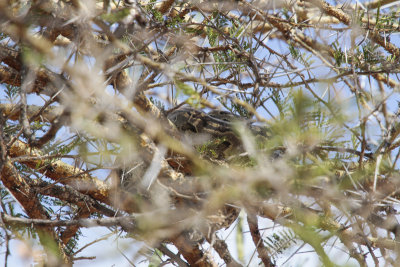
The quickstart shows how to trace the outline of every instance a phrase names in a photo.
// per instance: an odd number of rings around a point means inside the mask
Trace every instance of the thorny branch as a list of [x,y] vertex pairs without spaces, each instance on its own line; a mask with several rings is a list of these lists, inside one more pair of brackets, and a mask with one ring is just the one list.
[[[300,239],[310,245],[325,265],[331,262],[327,247],[337,247],[361,265],[397,262],[399,249],[396,205],[400,199],[398,178],[399,138],[398,108],[393,105],[399,85],[398,79],[400,50],[394,35],[399,29],[398,16],[394,12],[395,1],[379,1],[331,4],[323,0],[293,1],[169,1],[61,1],[0,3],[0,79],[1,83],[0,148],[2,227],[13,231],[34,226],[45,251],[47,264],[72,264],[80,250],[73,245],[83,227],[118,227],[131,238],[140,239],[162,252],[161,260],[183,266],[242,265],[230,253],[230,244],[218,239],[217,231],[232,226],[242,207],[247,213],[248,223],[257,254],[265,266],[279,265],[281,243],[286,233],[277,231],[261,237],[257,215],[296,233],[291,239]],[[202,117],[189,116],[180,121],[174,114],[189,107],[201,111]],[[144,178],[158,181],[147,188],[141,186]],[[17,208],[24,211],[22,217],[11,213]],[[177,254],[165,246],[176,246]]]

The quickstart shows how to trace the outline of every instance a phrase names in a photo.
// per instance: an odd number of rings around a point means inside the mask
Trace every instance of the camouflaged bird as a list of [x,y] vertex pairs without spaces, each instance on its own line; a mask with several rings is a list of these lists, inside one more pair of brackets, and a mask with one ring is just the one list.
[[[247,128],[255,137],[268,138],[270,135],[268,128],[250,124],[246,119],[226,111],[213,110],[208,113],[191,108],[184,107],[171,112],[167,117],[176,127],[179,131],[195,135],[198,134],[208,134],[211,138],[211,142],[221,138],[223,142],[217,142],[213,144],[211,149],[216,149],[218,156],[211,161],[220,164],[226,164],[227,157],[232,153],[243,151],[242,144],[240,137],[235,130],[240,123],[244,124]],[[240,208],[228,204],[223,206],[214,213],[210,214],[207,218],[211,232],[228,227],[236,220],[240,212]],[[194,228],[187,232],[190,240],[199,240],[199,238],[195,238],[195,234],[201,232]],[[212,158],[208,157],[209,161]]]
[[243,123],[255,137],[269,138],[270,134],[268,128],[251,124],[247,121],[239,116],[233,114],[229,112],[225,111],[214,110],[207,113],[203,111],[191,108],[184,107],[173,111],[166,116],[176,127],[179,131],[194,134],[206,134],[212,137],[210,139],[222,138],[222,142],[218,146],[218,154],[226,154],[227,151],[231,152],[240,149],[241,145],[240,137],[235,130],[237,123]]
[[200,134],[208,134],[213,137],[227,137],[231,142],[236,143],[239,141],[237,135],[233,132],[232,123],[216,117],[210,115],[202,111],[190,108],[181,108],[170,113],[167,117],[176,127],[180,131],[184,132],[188,132]]

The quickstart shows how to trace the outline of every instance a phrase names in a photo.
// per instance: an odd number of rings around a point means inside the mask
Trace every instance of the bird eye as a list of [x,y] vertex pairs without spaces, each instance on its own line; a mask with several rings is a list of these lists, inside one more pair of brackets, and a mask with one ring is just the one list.
[[168,119],[172,122],[176,122],[177,118],[178,117],[174,115],[172,116],[167,116]]

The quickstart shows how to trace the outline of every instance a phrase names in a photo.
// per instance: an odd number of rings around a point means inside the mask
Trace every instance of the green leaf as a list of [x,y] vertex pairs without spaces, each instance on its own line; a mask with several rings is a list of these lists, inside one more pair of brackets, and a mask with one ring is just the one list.
[[201,98],[197,91],[192,87],[178,80],[175,80],[174,82],[176,86],[177,90],[177,94],[182,93],[187,96],[189,96],[189,97],[186,101],[188,104],[194,107],[199,107],[199,106],[201,102]]
[[104,20],[112,24],[120,21],[126,17],[130,14],[130,8],[124,8],[119,10],[118,10],[115,12],[103,14],[100,17]]

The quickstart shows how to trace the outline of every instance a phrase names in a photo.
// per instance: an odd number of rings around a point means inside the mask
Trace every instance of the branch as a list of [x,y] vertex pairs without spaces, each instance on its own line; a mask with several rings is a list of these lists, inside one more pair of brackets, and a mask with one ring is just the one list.
[[[90,195],[96,199],[108,203],[109,201],[109,187],[104,182],[92,177],[86,172],[59,160],[48,162],[41,160],[29,160],[20,162],[56,181],[65,184],[69,185],[77,189]],[[31,156],[40,157],[42,154],[40,150],[34,149],[22,141],[17,140],[10,148],[9,151],[11,157]]]
[[4,213],[1,213],[2,218],[4,223],[12,225],[17,225],[27,227],[34,225],[37,226],[53,227],[68,226],[76,226],[88,228],[101,226],[110,227],[114,226],[118,226],[122,227],[126,231],[132,231],[136,229],[136,220],[137,216],[132,216],[134,215],[123,217],[106,218],[94,219],[88,219],[66,220],[61,220],[39,219],[31,219],[16,217],[11,216]]
[[[22,82],[20,70],[21,70],[20,61],[20,52],[12,49],[4,45],[0,45],[0,62],[3,61],[11,67],[4,66],[0,66],[0,78],[3,84],[5,83],[16,86],[21,86]],[[50,96],[51,94],[56,92],[60,89],[53,85],[53,81],[64,80],[62,76],[46,69],[39,69],[35,74],[36,78],[34,84],[32,88],[32,92],[37,93],[42,93]]]
[[183,267],[189,267],[189,266],[186,262],[181,259],[179,255],[177,255],[170,251],[167,247],[162,244],[161,244],[156,248],[159,250],[165,255],[169,257],[170,259],[178,264],[178,266]]
[[[43,106],[29,105],[27,107],[27,113],[31,119],[33,117],[33,121],[48,122],[54,121],[57,118],[62,115],[64,109],[58,106],[49,106],[44,110],[42,111]],[[5,104],[0,104],[0,108],[1,108],[4,115],[8,119],[16,121],[19,119],[20,113],[20,105],[14,104],[9,104],[3,103]]]
[[60,186],[60,185],[53,184],[40,180],[31,180],[30,182],[32,187],[40,194],[50,196],[59,199],[68,203],[72,203],[77,205],[89,213],[98,212],[104,215],[111,217],[117,216],[121,216],[122,214],[121,212],[117,212],[101,204],[97,201],[91,197],[85,194],[80,192],[73,188],[67,185]]
[[[23,177],[22,178],[8,159],[3,166],[1,173],[1,180],[3,184],[11,193],[21,205],[29,217],[39,220],[48,220],[49,217],[45,210],[41,204],[35,191],[28,184]],[[49,257],[54,256],[48,248],[54,244],[58,249],[58,257],[63,259],[64,263],[69,263],[70,259],[66,255],[64,249],[52,227],[45,225],[38,225],[37,229],[38,231],[40,241]]]
[[229,251],[228,247],[225,241],[220,239],[215,235],[214,236],[215,240],[210,240],[208,237],[207,240],[213,247],[218,254],[224,261],[227,267],[236,267],[243,266],[237,262],[231,255]]
[[[62,231],[60,237],[61,241],[65,244],[67,244],[71,238],[75,236],[80,227],[79,225],[70,225],[72,226],[67,226],[65,230]],[[83,218],[87,218],[89,217],[91,213],[87,210],[87,208],[81,206],[79,210],[74,216],[74,220],[78,220]]]
[[366,8],[371,9],[375,9],[382,6],[398,1],[396,0],[375,0],[364,4]]
[[[324,1],[320,0],[307,0],[312,3],[323,10],[323,11],[332,16],[335,17],[347,25],[349,25],[352,21],[351,17],[340,9],[334,7]],[[387,39],[383,37],[375,30],[371,30],[367,36],[367,37],[371,39],[376,43],[377,43],[390,53],[396,56],[396,58],[399,58],[400,54],[400,49],[394,45]]]
[[187,240],[183,234],[181,234],[172,240],[172,241],[180,253],[181,253],[191,266],[202,267],[207,267],[211,266],[216,267],[216,264],[212,262],[208,255],[204,254],[202,250],[200,250],[197,243],[194,244],[188,240]]
[[[394,240],[387,238],[376,238],[368,236],[364,238],[363,234],[360,234],[349,229],[344,227],[343,225],[330,218],[326,216],[322,217],[315,212],[309,210],[307,211],[303,210],[300,212],[304,213],[301,215],[310,222],[316,222],[315,226],[324,230],[329,231],[336,234],[344,244],[354,242],[361,245],[370,245],[373,247],[383,248],[393,250],[400,248],[400,243]],[[265,218],[268,218],[283,225],[284,225],[292,219],[299,221],[298,217],[294,218],[293,212],[294,213],[293,209],[289,207],[285,207],[277,204],[265,204],[254,207],[258,209],[258,215]]]
[[249,225],[251,235],[255,246],[258,253],[258,256],[262,261],[266,267],[272,267],[277,266],[272,262],[267,249],[264,245],[264,242],[260,234],[260,232],[258,228],[258,223],[257,216],[253,214],[249,213],[247,215],[247,221]]

